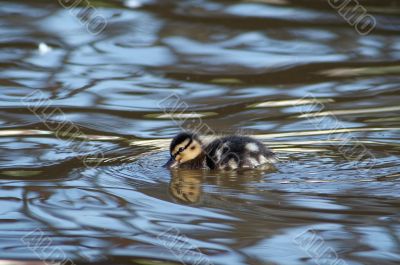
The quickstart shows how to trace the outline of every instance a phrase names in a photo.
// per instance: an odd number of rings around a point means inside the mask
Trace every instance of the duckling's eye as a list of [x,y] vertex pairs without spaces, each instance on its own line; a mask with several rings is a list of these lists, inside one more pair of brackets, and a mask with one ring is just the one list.
[[197,147],[193,146],[189,149],[193,150]]
[[180,152],[180,153],[184,151],[184,148],[182,147],[180,147],[178,151]]

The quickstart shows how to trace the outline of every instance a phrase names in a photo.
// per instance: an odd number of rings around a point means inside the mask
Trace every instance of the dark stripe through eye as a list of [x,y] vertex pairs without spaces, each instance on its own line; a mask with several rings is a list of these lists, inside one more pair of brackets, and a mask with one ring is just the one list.
[[177,152],[173,155],[174,158],[180,153],[184,151],[192,142],[192,139],[190,139],[190,140],[184,147],[180,147]]
[[186,146],[184,147],[182,151],[186,149],[192,142],[192,139],[190,139],[190,140]]

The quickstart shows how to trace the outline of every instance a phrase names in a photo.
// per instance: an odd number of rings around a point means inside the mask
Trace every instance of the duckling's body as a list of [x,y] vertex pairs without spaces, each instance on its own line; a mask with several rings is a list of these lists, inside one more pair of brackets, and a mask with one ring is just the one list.
[[259,141],[250,137],[242,136],[228,136],[219,138],[209,142],[194,134],[188,133],[180,133],[171,142],[170,148],[171,160],[165,165],[169,167],[174,167],[194,169],[206,168],[207,169],[225,169],[232,170],[240,168],[254,168],[274,163],[275,157],[274,153]]

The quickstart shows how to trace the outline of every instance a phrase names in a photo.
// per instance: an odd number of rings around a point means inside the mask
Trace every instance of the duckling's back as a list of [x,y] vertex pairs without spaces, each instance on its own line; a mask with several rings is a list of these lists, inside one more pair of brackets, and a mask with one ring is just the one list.
[[274,153],[258,140],[244,136],[229,136],[217,139],[208,144],[206,148],[206,163],[209,168],[214,169],[225,169],[248,168],[254,168],[265,164],[272,163],[275,159]]

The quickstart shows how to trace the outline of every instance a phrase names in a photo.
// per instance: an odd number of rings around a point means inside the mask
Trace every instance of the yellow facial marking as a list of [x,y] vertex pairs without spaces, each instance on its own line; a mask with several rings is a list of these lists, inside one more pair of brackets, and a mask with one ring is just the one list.
[[[202,149],[200,143],[195,140],[194,139],[190,145],[186,147],[186,145],[191,141],[189,140],[185,140],[185,141],[178,145],[173,149],[173,155],[175,156],[175,160],[179,162],[179,163],[183,163],[194,159],[202,153]],[[179,149],[185,147],[187,148],[180,152],[179,153]]]
[[176,155],[179,151],[180,148],[185,148],[186,146],[190,141],[190,139],[185,139],[183,142],[176,146],[175,147],[172,152],[173,155]]

